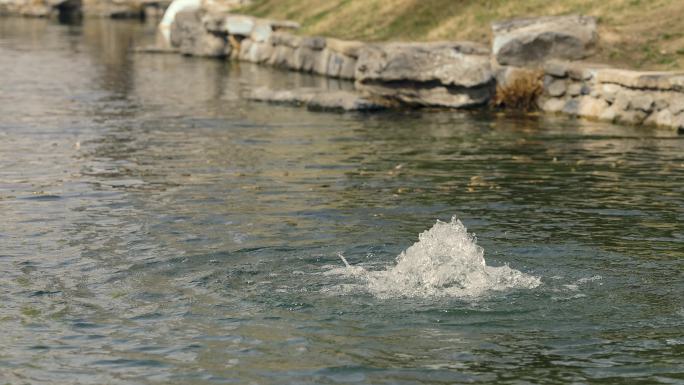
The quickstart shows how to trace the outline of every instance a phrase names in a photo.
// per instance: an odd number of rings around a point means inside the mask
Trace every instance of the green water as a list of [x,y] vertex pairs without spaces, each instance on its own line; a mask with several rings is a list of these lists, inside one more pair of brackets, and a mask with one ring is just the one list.
[[[77,26],[42,20],[0,19],[0,360],[0,384],[442,384],[465,383],[530,384],[683,384],[684,372],[684,137],[664,132],[551,117],[509,117],[453,112],[391,112],[372,115],[312,113],[302,109],[250,103],[241,96],[256,86],[349,88],[351,84],[247,65],[169,55],[131,54],[128,47],[152,39],[154,26],[94,19]],[[488,266],[505,266],[540,280],[540,286],[485,290],[474,295],[375,295],[361,276],[330,273],[343,267],[341,252],[353,267],[370,272],[392,269],[397,255],[418,241],[418,234],[455,215],[477,236]]]

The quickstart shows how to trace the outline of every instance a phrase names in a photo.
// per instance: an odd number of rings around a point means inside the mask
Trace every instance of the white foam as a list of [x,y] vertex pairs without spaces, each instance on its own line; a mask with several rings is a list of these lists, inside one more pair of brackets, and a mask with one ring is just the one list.
[[487,266],[484,257],[484,250],[476,244],[476,239],[457,218],[453,217],[450,223],[439,221],[430,229],[420,234],[418,241],[398,256],[396,265],[380,271],[368,271],[362,267],[354,266],[330,270],[326,274],[343,275],[362,280],[364,289],[380,298],[409,297],[477,297],[491,291],[499,291],[517,288],[535,288],[541,284],[540,279],[506,266],[497,267]]

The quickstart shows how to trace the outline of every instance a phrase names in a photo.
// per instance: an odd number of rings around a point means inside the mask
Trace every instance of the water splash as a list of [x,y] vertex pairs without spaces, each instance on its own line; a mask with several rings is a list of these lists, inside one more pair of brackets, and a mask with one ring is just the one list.
[[355,265],[329,271],[328,274],[340,274],[361,279],[367,291],[380,298],[407,297],[476,297],[491,291],[499,291],[516,288],[535,288],[541,284],[540,279],[506,266],[495,267],[486,265],[483,248],[477,245],[475,236],[468,233],[466,227],[454,216],[450,222],[439,221],[430,229],[419,235],[419,241],[412,245],[398,256],[396,265],[382,271],[368,271]]

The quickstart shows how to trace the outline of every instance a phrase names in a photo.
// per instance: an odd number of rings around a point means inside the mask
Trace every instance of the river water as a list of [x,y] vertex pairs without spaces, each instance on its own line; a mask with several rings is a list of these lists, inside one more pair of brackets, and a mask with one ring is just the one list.
[[440,111],[390,112],[371,115],[322,113],[245,101],[244,93],[261,84],[282,88],[305,85],[347,89],[351,84],[248,65],[172,55],[133,54],[129,47],[152,40],[154,26],[123,21],[89,20],[77,26],[42,20],[0,19],[0,372],[0,384],[341,384],[433,384],[684,383],[684,137],[664,132],[552,117],[522,117]]

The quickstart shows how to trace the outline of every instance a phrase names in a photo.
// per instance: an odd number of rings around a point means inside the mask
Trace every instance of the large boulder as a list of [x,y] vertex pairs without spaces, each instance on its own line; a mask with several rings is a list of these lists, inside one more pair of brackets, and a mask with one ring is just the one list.
[[518,66],[539,66],[545,61],[551,59],[578,60],[590,56],[594,51],[598,38],[596,18],[577,15],[565,16],[532,18],[509,20],[493,24],[493,53],[499,64]]
[[207,31],[202,24],[199,12],[195,10],[177,12],[172,26],[171,24],[170,39],[171,45],[179,50],[181,54],[192,56],[221,57],[229,56],[233,47],[228,42],[226,36]]
[[491,99],[495,83],[490,63],[489,53],[486,47],[471,42],[440,42],[438,43],[392,43],[369,45],[360,49],[355,74],[357,88],[366,93],[391,102],[411,106],[429,106],[455,108],[469,108],[485,104]]

